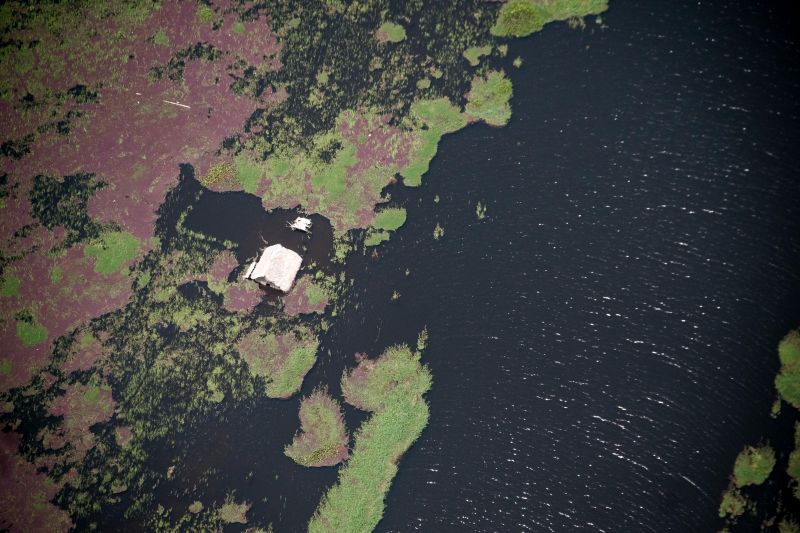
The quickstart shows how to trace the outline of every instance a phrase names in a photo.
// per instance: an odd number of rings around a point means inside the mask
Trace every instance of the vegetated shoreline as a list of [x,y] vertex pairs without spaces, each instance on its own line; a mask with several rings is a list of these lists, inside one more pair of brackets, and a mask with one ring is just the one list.
[[[742,524],[742,517],[751,522],[757,518],[762,519],[761,528],[777,527],[780,533],[800,533],[800,410],[800,340],[800,331],[792,330],[777,344],[781,367],[774,381],[777,395],[770,414],[772,418],[789,415],[794,429],[794,449],[788,454],[776,449],[768,442],[763,440],[757,444],[746,445],[736,458],[728,486],[723,493],[719,507],[719,517],[725,520],[725,531],[753,527],[752,523]],[[766,482],[777,482],[788,477],[788,485],[776,487],[775,501],[767,501],[767,508],[763,507]],[[783,409],[790,409],[787,414]]]
[[[462,20],[451,45],[426,49],[435,60],[409,63],[415,32],[387,19],[360,21],[360,10],[334,2],[324,8],[309,7],[302,21],[292,10],[263,13],[188,3],[132,8],[121,3],[94,4],[82,11],[52,5],[27,22],[44,33],[9,49],[17,71],[2,79],[3,88],[22,98],[11,111],[15,138],[3,143],[2,203],[11,224],[2,228],[20,249],[34,241],[36,248],[7,266],[1,282],[6,335],[14,349],[0,360],[2,420],[10,429],[0,443],[0,452],[18,475],[0,498],[0,516],[23,528],[27,521],[52,530],[103,527],[101,509],[113,505],[148,527],[212,529],[222,522],[245,522],[250,503],[194,501],[187,509],[160,509],[145,488],[171,482],[178,464],[161,473],[148,468],[146,446],[173,438],[214,411],[218,403],[260,397],[286,398],[297,392],[314,362],[317,336],[332,316],[298,319],[261,312],[259,293],[235,280],[234,243],[189,230],[183,224],[191,207],[171,208],[201,192],[188,184],[201,184],[211,190],[242,190],[260,197],[265,208],[302,205],[329,218],[337,232],[336,256],[341,263],[358,244],[347,230],[373,228],[376,240],[385,240],[406,221],[400,206],[376,213],[374,206],[390,202],[381,190],[400,173],[406,186],[419,186],[443,136],[479,120],[498,127],[509,120],[512,85],[502,70],[491,70],[488,59],[506,56],[501,47],[487,46],[489,17]],[[426,380],[416,376],[417,390],[348,392],[347,401],[375,413],[357,432],[353,455],[309,525],[332,523],[365,531],[377,525],[399,459],[427,425]],[[368,66],[379,90],[349,95],[357,68],[337,86],[337,70],[327,65],[310,77],[302,53],[316,53],[323,28],[333,16],[351,29],[372,24],[378,55],[401,60]],[[529,28],[519,20],[512,35],[528,34],[560,16],[576,17],[607,7],[604,0],[548,0],[544,20]],[[128,77],[150,79],[125,136],[116,147],[120,111],[128,118],[131,96],[127,84],[112,84]],[[271,347],[265,357],[253,357],[232,348],[255,330]],[[329,297],[336,306],[336,291],[310,291],[292,309],[301,314]],[[365,502],[364,515],[349,519],[341,513],[352,499]],[[439,22],[428,16],[429,34],[423,40],[442,39]],[[330,54],[331,64],[353,63],[370,58]],[[232,85],[202,83],[210,72],[221,79],[236,78]],[[63,69],[65,60],[76,67],[73,77],[50,77]],[[194,141],[174,152],[171,142],[181,139],[187,130]],[[364,362],[350,376],[347,383],[357,383],[370,364]],[[51,414],[41,427],[26,426],[37,413]],[[179,180],[169,154],[179,152],[183,163]],[[26,178],[38,172],[58,175],[31,184]],[[367,491],[352,482],[356,479],[380,480]],[[64,120],[51,125],[51,100]],[[208,108],[192,107],[176,101],[203,100]],[[43,153],[41,143],[71,147]],[[251,137],[235,135],[244,120]],[[80,40],[100,27],[90,46]],[[387,98],[386,106],[375,112],[377,98]],[[498,8],[481,6],[481,13],[494,14]],[[52,204],[69,209],[54,216]],[[389,458],[391,468],[370,458]],[[300,98],[303,106],[280,104]],[[49,275],[53,287],[37,282]],[[73,167],[87,172],[64,176]],[[387,355],[383,362],[409,359]],[[464,52],[480,44],[481,54]],[[428,373],[413,365],[411,375]],[[59,47],[59,31],[69,37]],[[16,120],[21,109],[30,120]],[[91,453],[91,470],[83,461]]]
[[300,432],[295,436],[291,444],[286,446],[284,453],[297,463],[304,466],[313,467],[333,466],[347,459],[349,455],[348,447],[349,439],[344,422],[341,407],[337,401],[330,396],[326,390],[318,389],[302,400],[299,412],[301,424]]
[[308,529],[311,533],[336,531],[349,532],[372,531],[383,516],[385,496],[398,469],[399,460],[421,434],[429,419],[429,408],[423,396],[431,386],[432,378],[427,368],[420,363],[420,352],[413,352],[406,346],[395,346],[389,348],[375,360],[363,359],[357,367],[342,376],[342,389],[347,403],[374,413],[355,433],[355,443],[351,457],[340,471],[338,483],[327,491],[309,525]]

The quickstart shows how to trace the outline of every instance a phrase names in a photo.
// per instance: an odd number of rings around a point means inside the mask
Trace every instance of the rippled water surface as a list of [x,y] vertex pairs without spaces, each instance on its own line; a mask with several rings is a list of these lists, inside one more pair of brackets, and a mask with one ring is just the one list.
[[[613,2],[602,29],[592,21],[583,32],[559,26],[510,46],[508,68],[515,82],[514,117],[506,128],[473,127],[445,139],[422,189],[394,192],[409,208],[409,222],[376,258],[355,260],[357,308],[340,317],[325,342],[332,352],[310,376],[335,381],[355,350],[375,353],[390,343],[413,340],[419,324],[427,324],[431,338],[425,357],[434,374],[430,426],[402,462],[380,531],[518,530],[693,531],[719,528],[716,509],[736,452],[757,438],[773,397],[776,341],[800,320],[800,237],[797,139],[800,53],[790,37],[790,13],[773,2]],[[474,207],[479,200],[488,206],[487,219],[478,222]],[[438,221],[446,235],[436,242],[431,233]],[[526,65],[516,72],[509,62],[520,54]]]

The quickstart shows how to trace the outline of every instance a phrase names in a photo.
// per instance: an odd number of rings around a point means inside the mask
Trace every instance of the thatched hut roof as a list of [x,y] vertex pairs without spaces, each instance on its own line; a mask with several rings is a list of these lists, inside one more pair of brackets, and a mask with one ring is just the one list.
[[244,276],[264,285],[268,285],[285,292],[289,291],[302,262],[301,256],[279,244],[275,244],[265,249],[258,260],[251,265]]

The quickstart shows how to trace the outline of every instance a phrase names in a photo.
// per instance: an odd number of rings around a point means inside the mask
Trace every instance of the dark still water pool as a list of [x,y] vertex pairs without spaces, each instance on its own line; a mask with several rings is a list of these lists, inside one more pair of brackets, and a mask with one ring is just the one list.
[[[508,69],[514,80],[513,118],[506,128],[473,127],[445,138],[422,189],[394,191],[394,198],[409,207],[409,223],[373,257],[353,261],[357,307],[339,318],[324,343],[331,350],[309,377],[335,382],[355,350],[377,354],[388,344],[414,340],[420,324],[427,324],[431,337],[425,359],[434,373],[430,425],[405,458],[390,493],[380,531],[566,531],[578,529],[614,531],[711,531],[721,526],[716,509],[735,456],[743,445],[757,441],[774,395],[772,383],[777,367],[776,342],[800,321],[800,225],[796,210],[800,195],[797,152],[800,81],[798,44],[790,39],[790,13],[773,2],[613,2],[601,28],[592,21],[583,32],[559,25],[510,47]],[[478,201],[487,206],[487,219],[479,221],[475,212]],[[526,64],[519,72],[509,64],[519,54]],[[446,230],[440,241],[431,236],[437,222]]]

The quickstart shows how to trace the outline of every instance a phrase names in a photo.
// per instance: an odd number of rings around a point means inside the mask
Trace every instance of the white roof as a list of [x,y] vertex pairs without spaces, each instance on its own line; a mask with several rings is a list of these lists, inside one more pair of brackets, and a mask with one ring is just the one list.
[[279,244],[275,244],[266,248],[259,259],[248,268],[247,277],[259,283],[272,286],[284,292],[289,291],[302,262],[301,256]]

